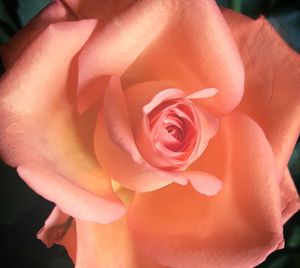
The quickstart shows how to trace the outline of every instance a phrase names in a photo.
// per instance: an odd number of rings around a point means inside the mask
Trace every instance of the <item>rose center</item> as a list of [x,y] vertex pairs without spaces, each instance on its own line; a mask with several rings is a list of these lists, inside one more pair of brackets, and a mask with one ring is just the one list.
[[[200,134],[197,114],[191,101],[184,99],[174,99],[165,102],[159,105],[148,114],[148,119],[150,134],[149,136],[151,145],[154,152],[160,157],[164,158],[164,162],[168,162],[170,165],[166,168],[175,170],[184,169],[189,161],[193,156],[195,149],[199,142]],[[156,161],[151,159],[151,163]]]

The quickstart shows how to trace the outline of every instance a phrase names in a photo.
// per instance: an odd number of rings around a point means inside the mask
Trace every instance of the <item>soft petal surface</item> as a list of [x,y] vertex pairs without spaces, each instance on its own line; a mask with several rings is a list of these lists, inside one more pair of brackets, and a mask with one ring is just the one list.
[[218,177],[223,179],[223,188],[215,197],[207,197],[200,195],[189,186],[180,186],[173,184],[157,191],[148,193],[137,193],[129,212],[128,218],[129,228],[133,237],[139,248],[163,266],[195,268],[200,264],[204,267],[253,267],[264,260],[269,253],[283,246],[283,242],[279,185],[272,150],[259,126],[245,115],[233,113],[229,116],[220,119],[220,128],[217,134],[204,154],[194,166],[195,170],[203,170]]
[[55,1],[50,4],[36,16],[16,35],[3,45],[0,46],[0,54],[5,68],[9,68],[21,54],[24,49],[44,30],[51,24],[63,21],[67,21],[74,20],[75,18],[70,10],[65,7],[60,1]]
[[290,48],[285,43],[276,32],[264,18],[260,18],[255,21],[242,15],[226,10],[223,13],[229,25],[239,49],[245,68],[246,77],[245,84],[245,94],[239,109],[250,115],[263,129],[272,147],[280,173],[283,174],[300,132],[300,79],[300,56]]
[[[89,43],[84,49],[80,57],[79,90],[79,96],[84,95],[82,91],[93,91],[96,96],[100,90],[97,81],[103,75],[115,74],[122,75],[122,81],[126,87],[142,82],[154,80],[167,81],[172,81],[175,88],[182,88],[192,92],[196,89],[214,87],[219,89],[219,94],[213,98],[205,100],[202,104],[215,113],[224,113],[234,109],[241,99],[243,92],[244,73],[242,63],[229,31],[215,2],[210,0],[175,1],[171,0],[164,1],[150,0],[134,2],[118,16],[106,23],[101,24]],[[79,105],[80,111],[85,109],[96,99],[91,97],[89,102],[85,101],[83,106]]]
[[217,194],[221,189],[223,184],[222,181],[215,177],[210,174],[204,172],[198,171],[191,171],[189,172],[185,172],[185,174],[189,180],[189,181],[195,190],[200,193],[205,195],[212,196]]
[[[0,109],[1,117],[0,132],[1,158],[13,167],[18,167],[18,172],[28,184],[46,198],[54,202],[66,213],[83,220],[108,223],[122,216],[124,209],[119,199],[114,194],[109,180],[99,167],[95,157],[88,150],[86,145],[92,137],[85,139],[79,129],[83,128],[75,111],[75,98],[74,93],[76,78],[75,56],[84,45],[94,30],[97,22],[93,20],[84,20],[79,22],[64,22],[51,25],[39,35],[31,45],[27,47],[12,68],[5,73],[0,82]],[[78,199],[76,193],[85,193]],[[108,213],[102,214],[101,207]],[[90,207],[88,213],[83,208]],[[111,204],[112,210],[108,211]]]
[[145,1],[137,1],[132,5],[123,13],[113,18],[107,22],[100,21],[96,31],[81,53],[79,59],[78,88],[78,106],[79,112],[83,112],[100,97],[104,90],[103,83],[103,76],[108,75],[122,75],[133,62],[142,52],[148,44],[155,39],[160,31],[168,21],[170,14],[170,7],[165,3],[158,1],[147,0]]
[[300,209],[300,202],[298,193],[292,178],[288,169],[289,168],[286,168],[283,176],[280,182],[280,186],[281,194],[280,193],[281,198],[282,218],[283,223],[284,223]]
[[78,248],[75,268],[94,268],[96,267],[103,268],[128,267],[133,268],[157,268],[162,266],[155,263],[152,259],[147,257],[143,254],[135,247],[127,227],[126,219],[125,217],[111,224],[107,225],[76,221]]
[[169,1],[172,6],[172,15],[167,25],[160,33],[159,39],[149,45],[138,59],[124,75],[124,83],[130,85],[142,81],[154,80],[169,81],[176,83],[174,86],[192,92],[196,89],[214,87],[219,89],[219,94],[213,98],[205,100],[202,104],[215,113],[223,113],[232,110],[239,102],[243,93],[243,67],[235,46],[222,16],[219,11],[215,1],[194,1]]

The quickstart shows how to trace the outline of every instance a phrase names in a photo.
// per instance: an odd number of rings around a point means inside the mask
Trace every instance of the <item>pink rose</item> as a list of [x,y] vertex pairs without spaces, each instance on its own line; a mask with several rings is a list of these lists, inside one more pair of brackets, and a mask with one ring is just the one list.
[[56,242],[66,247],[77,268],[86,267],[252,267],[262,262],[268,254],[284,245],[282,226],[300,207],[299,197],[286,167],[300,130],[299,56],[289,48],[263,18],[255,21],[227,10],[220,11],[213,0],[174,1],[170,0],[119,1],[67,0],[54,1],[1,49],[1,55],[8,72],[0,79],[0,151],[2,159],[17,169],[18,173],[32,189],[57,205],[37,236],[49,246]]

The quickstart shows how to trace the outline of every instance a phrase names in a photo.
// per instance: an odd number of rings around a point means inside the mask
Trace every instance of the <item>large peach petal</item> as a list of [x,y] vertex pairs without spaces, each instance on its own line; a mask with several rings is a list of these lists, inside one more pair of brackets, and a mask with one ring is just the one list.
[[[13,66],[5,73],[0,82],[0,105],[1,119],[0,130],[1,157],[10,165],[18,168],[18,172],[24,180],[46,198],[57,203],[60,208],[69,214],[80,219],[105,223],[112,221],[120,217],[124,212],[123,206],[118,198],[114,195],[110,181],[103,173],[93,155],[88,151],[84,137],[80,131],[79,118],[75,111],[75,103],[74,93],[76,78],[75,56],[85,43],[95,29],[97,22],[93,20],[85,20],[78,22],[63,22],[51,25],[36,38],[24,51]],[[76,193],[83,193],[82,198],[77,198]],[[109,212],[108,205],[112,205],[113,210]],[[102,214],[101,207],[109,213]],[[89,209],[87,213],[84,209]]]
[[267,21],[264,17],[254,21],[242,15],[226,10],[223,13],[230,27],[241,54],[244,63],[246,76],[245,85],[245,94],[239,109],[250,115],[263,129],[273,149],[280,173],[283,174],[299,134],[300,130],[300,60],[300,56],[290,48],[285,43]]
[[55,1],[50,4],[36,16],[16,35],[3,45],[1,45],[0,50],[1,57],[5,68],[10,68],[16,60],[21,54],[24,49],[44,30],[50,25],[62,21],[69,21],[75,19],[72,13],[69,9],[66,9],[64,5],[59,1]]
[[181,88],[191,93],[197,89],[213,87],[219,89],[219,94],[212,98],[203,100],[203,105],[218,114],[230,111],[240,102],[243,92],[243,88],[244,76],[242,63],[239,55],[226,24],[215,2],[208,0],[200,1],[194,0],[192,1],[169,1],[172,9],[172,15],[169,20],[167,25],[160,31],[159,36],[154,42],[149,44],[140,56],[130,67],[123,76],[124,85],[132,85],[137,83],[151,80],[170,81],[174,83],[174,87]]
[[133,242],[127,227],[126,219],[125,217],[111,224],[107,225],[76,221],[77,237],[78,245],[77,243],[76,268],[88,268],[101,267],[105,268],[126,267],[158,268],[163,266],[157,264],[155,261],[141,253]]
[[283,246],[283,242],[280,199],[279,198],[280,193],[274,158],[271,148],[259,126],[247,116],[233,113],[229,116],[220,119],[220,129],[203,155],[194,166],[195,170],[203,170],[218,177],[223,179],[223,188],[216,196],[210,197],[200,195],[189,186],[180,186],[173,184],[156,191],[148,193],[137,193],[128,214],[129,229],[139,248],[163,266],[198,268],[200,263],[202,267],[253,267],[264,260],[269,253]]

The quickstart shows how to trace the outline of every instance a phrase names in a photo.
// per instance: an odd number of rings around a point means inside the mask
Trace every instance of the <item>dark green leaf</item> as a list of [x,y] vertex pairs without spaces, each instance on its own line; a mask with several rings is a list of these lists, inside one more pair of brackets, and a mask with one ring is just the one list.
[[296,9],[288,6],[280,9],[277,9],[271,12],[271,13],[268,17],[268,19],[286,41],[289,45],[299,52],[300,52],[300,9]]
[[290,237],[287,241],[287,246],[291,248],[299,248],[299,252],[300,250],[300,226],[295,226],[292,231]]
[[0,186],[1,191],[0,198],[0,223],[5,224],[11,224],[15,222],[20,216],[31,208],[35,205],[39,198],[33,191],[29,189],[27,185],[20,179],[14,169],[7,166],[1,161],[0,164],[0,171],[1,175]]
[[18,0],[19,6],[19,7],[17,11],[21,21],[22,25],[24,25],[34,16],[42,9],[48,4],[52,1],[48,0],[32,0],[30,1]]

